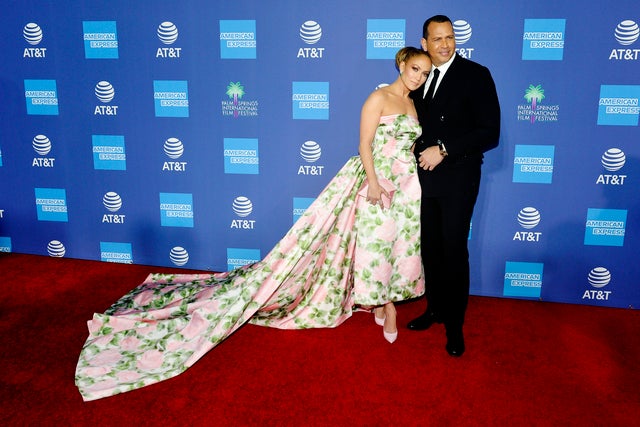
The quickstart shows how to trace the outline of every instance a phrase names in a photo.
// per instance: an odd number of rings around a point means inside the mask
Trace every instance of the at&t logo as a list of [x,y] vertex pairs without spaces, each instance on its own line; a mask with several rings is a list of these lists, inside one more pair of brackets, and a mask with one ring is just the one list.
[[172,161],[165,161],[162,168],[163,171],[186,172],[187,162],[183,161],[176,161],[183,155],[184,151],[184,147],[182,142],[177,138],[171,137],[165,141],[163,146],[164,152]]
[[[178,29],[172,22],[166,21],[160,24],[157,29],[157,36],[162,43],[166,45],[172,45],[178,40]],[[156,58],[180,58],[181,51],[182,47],[159,47],[156,52]]]
[[[610,148],[601,156],[601,163],[605,170],[612,172],[617,172],[625,165],[626,159],[625,153],[621,150],[617,148]],[[614,185],[623,185],[627,175],[613,174],[600,174],[595,184]]]
[[125,221],[125,215],[121,214],[114,214],[121,209],[122,205],[122,200],[120,196],[116,193],[111,191],[104,194],[102,201],[104,206],[108,211],[112,212],[114,213],[104,214],[102,219],[102,223],[119,224],[123,224]]
[[[521,227],[527,230],[531,230],[540,224],[541,216],[538,210],[533,207],[524,207],[518,214],[517,220]],[[533,242],[539,242],[542,234],[541,232],[527,231],[516,231],[513,238],[513,241]]]
[[189,260],[189,255],[185,248],[180,246],[176,246],[171,249],[169,257],[172,263],[177,266],[183,266],[187,264]]
[[[101,103],[106,104],[110,103],[114,99],[115,95],[115,90],[111,84],[107,81],[101,81],[96,84],[94,91],[97,98]],[[94,115],[117,115],[118,105],[96,105],[94,111]]]
[[638,47],[634,49],[625,47],[635,43],[640,36],[640,28],[637,23],[631,20],[624,20],[617,25],[614,35],[617,42],[624,47],[619,49],[614,48],[610,53],[609,60],[637,60],[639,56],[640,50]]
[[461,57],[468,58],[472,58],[472,54],[475,48],[469,47],[459,47],[466,44],[471,39],[472,35],[472,28],[468,22],[464,20],[457,20],[453,22],[453,28],[455,37],[456,45],[456,51]]
[[66,250],[65,246],[59,241],[57,240],[53,240],[48,243],[47,248],[47,252],[50,257],[58,257],[60,258],[65,256]]
[[[241,218],[245,218],[252,214],[253,206],[251,200],[244,196],[239,196],[234,199],[232,207],[233,210],[236,215]],[[255,220],[243,219],[232,219],[230,227],[232,229],[254,229],[255,224]]]
[[596,289],[589,289],[584,291],[582,298],[584,300],[601,300],[599,301],[609,300],[612,291],[608,291],[600,290],[609,284],[611,280],[611,274],[608,269],[601,267],[595,267],[589,272],[588,279],[589,284]]
[[[322,152],[321,148],[316,141],[305,141],[300,148],[300,155],[305,162],[310,163],[315,163],[320,159]],[[298,169],[298,175],[322,175],[323,170],[324,166],[318,165],[300,165]]]
[[32,163],[32,167],[36,167],[53,168],[54,166],[55,158],[45,157],[51,150],[52,146],[51,142],[47,136],[40,134],[34,137],[32,141],[32,145],[34,150],[40,157],[34,157]]
[[[38,24],[34,23],[29,23],[24,26],[23,31],[23,35],[26,42],[32,46],[36,46],[40,44],[43,38],[43,33],[41,29]],[[45,58],[47,47],[25,47],[23,54],[23,58]]]
[[[303,23],[300,28],[299,33],[301,40],[308,45],[314,45],[319,42],[322,36],[322,30],[319,24],[312,20],[310,20]],[[298,49],[297,58],[310,58],[315,59],[322,58],[325,48],[321,47],[302,47]]]

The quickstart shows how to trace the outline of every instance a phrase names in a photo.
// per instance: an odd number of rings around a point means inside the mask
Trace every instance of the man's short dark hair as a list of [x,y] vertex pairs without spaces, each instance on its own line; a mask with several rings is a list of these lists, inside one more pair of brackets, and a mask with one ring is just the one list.
[[452,24],[451,20],[446,16],[444,15],[436,15],[429,18],[424,22],[423,27],[423,38],[427,39],[428,35],[428,27],[431,22],[442,23],[448,22]]

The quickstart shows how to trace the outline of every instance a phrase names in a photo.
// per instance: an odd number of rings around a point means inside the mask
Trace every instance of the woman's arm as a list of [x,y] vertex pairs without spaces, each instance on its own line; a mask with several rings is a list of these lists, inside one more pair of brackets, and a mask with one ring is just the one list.
[[372,145],[379,122],[382,114],[384,101],[384,93],[377,91],[371,94],[367,99],[364,104],[361,111],[360,129],[359,153],[368,181],[368,189],[367,200],[373,204],[382,204],[381,198],[383,193],[388,197],[390,196],[387,191],[379,185],[373,161]]

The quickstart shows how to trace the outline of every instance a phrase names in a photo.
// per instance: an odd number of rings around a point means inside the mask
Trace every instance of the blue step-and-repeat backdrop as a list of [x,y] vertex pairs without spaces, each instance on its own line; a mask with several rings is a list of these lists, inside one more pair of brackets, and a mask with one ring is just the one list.
[[402,45],[419,46],[423,21],[433,14],[447,14],[454,22],[458,54],[490,67],[503,109],[500,146],[486,154],[482,187],[469,235],[473,294],[616,307],[637,307],[640,303],[640,205],[639,188],[640,10],[636,0],[504,2],[497,6],[474,0],[423,1],[325,0],[320,2],[241,0],[230,2],[197,0],[144,2],[79,0],[74,2],[26,1],[4,6],[0,20],[0,86],[2,95],[0,153],[0,251],[220,271],[258,260],[279,240],[349,157],[357,154],[360,107],[370,91],[396,78],[393,56]]

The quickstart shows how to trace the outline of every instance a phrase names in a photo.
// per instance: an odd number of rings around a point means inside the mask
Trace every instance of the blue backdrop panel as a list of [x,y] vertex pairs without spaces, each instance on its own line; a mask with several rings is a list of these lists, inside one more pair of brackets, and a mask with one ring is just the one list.
[[360,107],[370,91],[396,78],[393,55],[401,45],[419,45],[423,20],[434,14],[447,14],[454,22],[458,54],[488,66],[494,76],[502,108],[501,145],[486,155],[483,182],[469,237],[473,294],[618,307],[639,306],[639,185],[640,13],[635,0],[622,0],[604,7],[598,2],[565,1],[509,2],[496,9],[474,0],[415,2],[351,1],[301,2],[297,1],[155,2],[151,6],[116,0],[107,2],[79,1],[71,8],[44,1],[16,3],[2,11],[0,30],[3,58],[0,75],[2,95],[0,154],[0,251],[197,269],[226,270],[264,257],[350,156],[357,155]]

